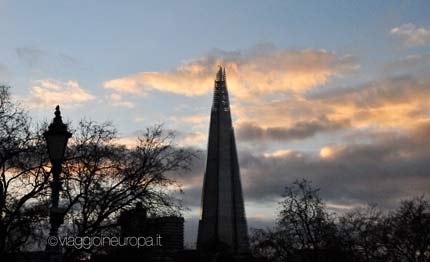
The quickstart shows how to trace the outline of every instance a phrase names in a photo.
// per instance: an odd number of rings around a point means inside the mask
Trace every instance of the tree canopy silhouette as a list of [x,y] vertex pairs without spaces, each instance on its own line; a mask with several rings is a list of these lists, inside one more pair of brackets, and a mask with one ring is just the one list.
[[29,117],[25,111],[18,105],[12,101],[9,91],[9,87],[4,86],[0,86],[0,168],[1,172],[0,185],[0,256],[5,253],[15,252],[27,244],[28,240],[37,236],[36,231],[40,226],[40,222],[47,214],[47,208],[37,208],[41,205],[45,205],[43,201],[35,203],[36,198],[44,199],[42,197],[48,186],[48,171],[44,168],[49,160],[46,151],[46,147],[40,132],[34,131],[38,129],[31,126],[31,122]]
[[430,203],[424,196],[402,201],[397,209],[390,212],[384,212],[375,206],[353,210],[343,215],[338,215],[329,212],[319,196],[318,189],[313,188],[307,180],[293,182],[292,186],[287,187],[284,199],[280,204],[280,210],[277,225],[271,229],[254,229],[252,238],[253,254],[265,261],[347,261],[367,262],[386,261],[401,262],[405,261],[416,262],[430,261]]
[[[180,172],[188,169],[194,155],[192,151],[175,147],[172,140],[173,134],[164,132],[161,126],[152,127],[141,133],[136,142],[136,146],[127,148],[126,146],[116,143],[117,135],[116,131],[110,123],[99,124],[89,121],[81,121],[76,130],[66,157],[64,168],[64,177],[63,204],[66,209],[66,224],[71,226],[67,228],[69,235],[80,236],[96,236],[113,234],[118,235],[118,217],[122,211],[133,208],[137,203],[154,215],[178,213],[181,208],[180,204],[171,197],[172,193],[169,188],[179,188],[175,181],[169,179],[168,174],[172,172]],[[83,251],[69,247],[66,251],[66,257],[75,258]],[[85,253],[98,251],[90,249]]]
[[[118,134],[114,126],[109,122],[101,123],[82,119],[75,128],[67,150],[61,176],[63,187],[60,197],[60,205],[63,209],[64,223],[60,230],[60,234],[89,237],[102,234],[116,234],[118,230],[118,218],[121,212],[132,208],[138,203],[147,209],[149,214],[178,214],[182,208],[181,204],[172,197],[172,190],[180,190],[180,186],[173,180],[169,178],[169,174],[180,172],[188,169],[195,155],[193,151],[178,147],[174,142],[174,134],[164,131],[161,125],[151,127],[140,133],[135,145],[126,147],[120,143]],[[0,187],[0,255],[23,251],[39,242],[39,248],[45,248],[48,225],[50,165],[45,142],[42,135],[48,124],[34,125],[26,112],[11,99],[8,87],[0,86],[0,166],[1,170]],[[65,258],[73,261],[83,255],[82,249],[66,247]],[[85,249],[86,254],[100,251],[95,249]]]

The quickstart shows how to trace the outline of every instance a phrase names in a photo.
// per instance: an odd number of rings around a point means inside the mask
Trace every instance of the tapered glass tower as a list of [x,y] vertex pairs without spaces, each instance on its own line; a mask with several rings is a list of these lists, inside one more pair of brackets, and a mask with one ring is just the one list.
[[249,249],[249,244],[240,176],[238,160],[230,110],[229,99],[227,88],[225,68],[220,67],[216,75],[213,102],[211,112],[207,154],[206,170],[204,178],[201,213],[198,232],[197,249],[202,250],[223,250],[236,253],[248,253]]

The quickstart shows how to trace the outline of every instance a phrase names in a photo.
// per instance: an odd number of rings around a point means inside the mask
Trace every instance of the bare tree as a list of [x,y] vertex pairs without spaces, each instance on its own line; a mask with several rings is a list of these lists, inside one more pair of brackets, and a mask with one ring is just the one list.
[[384,229],[383,219],[384,220],[383,212],[374,205],[367,206],[368,207],[351,211],[343,216],[339,217],[338,230],[342,248],[348,253],[349,257],[352,261],[361,261],[365,262],[378,261],[385,261],[385,248],[384,243],[382,240],[382,236]]
[[430,203],[424,197],[420,197],[411,200],[403,201],[398,209],[390,214],[383,222],[384,224],[384,230],[382,240],[385,244],[386,256],[386,261],[400,261],[419,262],[430,261]]
[[[156,214],[177,212],[179,207],[171,197],[168,190],[169,185],[174,188],[178,186],[173,180],[169,179],[167,174],[171,172],[180,172],[188,168],[194,155],[189,151],[175,147],[172,141],[172,134],[165,134],[160,126],[148,129],[138,138],[136,147],[128,148],[115,142],[117,138],[116,130],[109,123],[99,124],[89,121],[81,121],[70,145],[64,167],[64,203],[66,215],[66,224],[72,225],[69,229],[70,233],[76,236],[92,236],[116,232],[120,212],[134,207],[136,203],[140,203],[151,213]],[[74,248],[66,248],[66,258],[72,260],[81,255],[82,251]],[[86,253],[92,253],[98,250],[88,249]]]
[[331,252],[337,249],[336,241],[337,237],[336,226],[333,219],[328,213],[318,193],[319,189],[313,189],[307,180],[295,181],[291,187],[286,187],[284,196],[284,200],[280,203],[281,209],[276,227],[272,230],[260,230],[254,231],[254,236],[252,240],[257,256],[269,256],[271,261],[307,261],[306,258],[310,261],[318,261],[323,257],[332,256]]
[[364,209],[357,209],[342,216],[336,216],[328,214],[322,201],[318,195],[318,189],[313,189],[306,180],[296,182],[286,189],[285,199],[281,203],[281,208],[277,225],[272,229],[255,229],[251,238],[254,254],[268,261],[325,261],[388,262],[425,262],[430,261],[430,202],[423,197],[403,201],[398,209],[390,212],[383,212],[374,205]]
[[[148,129],[138,138],[136,146],[129,148],[119,144],[116,130],[110,123],[99,124],[89,121],[81,121],[75,131],[69,145],[64,163],[62,176],[63,188],[60,206],[64,207],[65,222],[62,231],[78,236],[92,236],[103,233],[108,234],[118,229],[118,217],[122,211],[132,208],[137,203],[142,204],[150,214],[180,213],[181,204],[173,199],[171,190],[180,188],[168,175],[173,172],[182,172],[189,167],[194,156],[193,152],[176,147],[173,141],[173,134],[164,132],[160,125]],[[42,135],[45,125],[40,128],[33,128],[27,113],[11,100],[8,87],[0,86],[0,166],[1,170],[0,185],[0,255],[22,251],[31,244],[39,243],[39,248],[44,248],[47,226],[49,195],[49,176],[50,166],[44,139]],[[66,247],[66,258],[73,260],[81,255],[81,250]],[[86,250],[91,253],[97,250]]]
[[38,203],[33,200],[42,195],[48,184],[48,172],[46,172],[44,167],[47,162],[47,156],[42,137],[32,129],[27,113],[12,101],[9,92],[9,88],[4,86],[0,86],[0,171],[1,175],[0,180],[0,255],[6,253],[17,252],[34,236],[31,232],[35,232],[35,226],[46,214],[43,209],[37,208]]

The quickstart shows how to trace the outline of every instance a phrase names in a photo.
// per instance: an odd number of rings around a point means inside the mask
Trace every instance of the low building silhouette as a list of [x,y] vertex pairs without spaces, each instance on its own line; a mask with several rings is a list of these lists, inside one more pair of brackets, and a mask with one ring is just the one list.
[[138,204],[135,209],[123,212],[120,216],[118,221],[121,228],[121,237],[146,237],[159,238],[159,243],[154,243],[154,246],[146,248],[150,249],[166,251],[179,251],[184,249],[184,218],[176,216],[152,217],[148,217],[146,209],[140,204]]

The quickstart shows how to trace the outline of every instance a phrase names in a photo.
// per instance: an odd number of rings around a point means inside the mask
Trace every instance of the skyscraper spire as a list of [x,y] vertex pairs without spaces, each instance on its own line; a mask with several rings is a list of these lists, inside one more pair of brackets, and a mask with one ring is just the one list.
[[219,69],[216,75],[216,80],[214,81],[224,81],[223,74],[223,69],[221,65],[218,65]]
[[201,214],[198,233],[197,248],[200,250],[216,249],[217,251],[222,250],[237,253],[249,253],[249,244],[240,176],[234,133],[231,117],[228,93],[225,76],[225,70],[220,66],[215,79],[214,95],[210,123],[206,168],[204,179]]
[[220,66],[219,65],[219,69],[216,75],[215,83],[213,100],[212,111],[216,111],[221,110],[226,111],[230,111],[229,99],[228,94],[226,82],[226,78],[225,69]]
[[226,75],[225,66],[223,69],[223,81],[226,81]]

